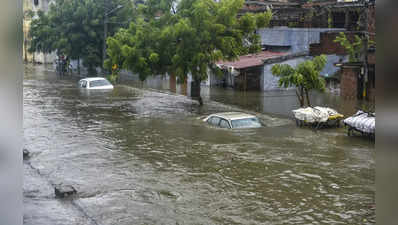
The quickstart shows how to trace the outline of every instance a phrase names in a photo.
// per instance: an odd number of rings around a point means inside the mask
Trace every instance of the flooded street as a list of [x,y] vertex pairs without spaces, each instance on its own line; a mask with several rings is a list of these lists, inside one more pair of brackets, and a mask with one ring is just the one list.
[[[205,104],[201,109],[198,103],[182,95],[148,90],[125,85],[117,85],[113,91],[86,91],[77,89],[77,78],[62,78],[40,66],[26,66],[24,78],[24,145],[31,153],[30,159],[24,162],[24,224],[34,225],[81,224],[111,225],[152,224],[373,224],[375,195],[375,144],[366,138],[348,137],[344,128],[334,128],[315,131],[308,128],[298,128],[289,117],[291,108],[295,108],[296,95],[287,92],[282,97],[276,93],[242,93],[217,88],[204,89]],[[226,130],[209,127],[197,118],[216,112],[237,110],[257,113],[265,127],[247,130]],[[349,102],[344,103],[336,96],[324,95],[320,97],[314,96],[314,104],[327,103],[346,114],[354,111],[354,106]],[[72,185],[77,191],[77,197],[67,200],[60,200],[54,197],[53,185],[61,183]]]

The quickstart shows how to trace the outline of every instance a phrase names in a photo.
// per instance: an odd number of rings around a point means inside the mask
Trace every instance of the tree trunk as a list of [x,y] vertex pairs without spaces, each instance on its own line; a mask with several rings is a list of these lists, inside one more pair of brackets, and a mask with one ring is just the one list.
[[187,79],[184,80],[186,81],[184,81],[180,84],[181,90],[181,94],[183,95],[187,95],[188,91],[187,93],[188,87],[187,89],[188,85]]
[[176,93],[176,76],[174,74],[170,74],[169,79],[169,83],[170,89],[172,92]]
[[80,76],[80,57],[78,57],[77,60],[77,65],[78,63],[77,67],[79,76]]
[[307,101],[308,106],[311,107],[311,105],[308,91],[309,90],[305,89],[305,93]]
[[300,88],[298,92],[296,89],[296,94],[298,98],[300,106],[300,107],[304,107],[304,101],[303,88]]
[[195,80],[191,82],[191,96],[192,98],[197,100],[201,106],[203,105],[203,101],[200,94],[201,86],[200,87],[201,81],[197,79],[193,79]]

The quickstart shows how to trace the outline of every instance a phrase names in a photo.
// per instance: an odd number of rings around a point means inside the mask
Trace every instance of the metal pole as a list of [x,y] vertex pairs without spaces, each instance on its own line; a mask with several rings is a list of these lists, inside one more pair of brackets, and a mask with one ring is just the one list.
[[105,75],[105,70],[104,65],[103,65],[106,59],[106,46],[107,30],[107,15],[108,17],[106,10],[106,0],[104,0],[104,21],[103,19],[104,24],[104,28],[103,45],[102,60],[102,64],[101,66],[103,74]]
[[106,42],[108,30],[108,18],[109,14],[110,14],[119,9],[123,7],[123,5],[119,5],[115,8],[109,11],[106,10],[107,8],[106,0],[104,0],[104,30],[103,51],[102,66],[101,66],[104,76],[105,74],[105,70],[104,65],[103,65],[107,57],[106,52]]
[[367,32],[368,30],[368,11],[369,9],[368,4],[369,3],[365,2],[365,23],[364,42],[364,59],[363,64],[364,68],[363,87],[363,97],[366,98],[367,98],[367,89],[366,85],[368,82],[368,39],[369,37]]
[[104,20],[104,32],[103,49],[103,57],[102,64],[101,66],[104,74],[105,74],[105,70],[104,65],[103,65],[106,59],[106,42],[108,29],[107,24],[108,20],[106,12],[104,16],[105,17]]

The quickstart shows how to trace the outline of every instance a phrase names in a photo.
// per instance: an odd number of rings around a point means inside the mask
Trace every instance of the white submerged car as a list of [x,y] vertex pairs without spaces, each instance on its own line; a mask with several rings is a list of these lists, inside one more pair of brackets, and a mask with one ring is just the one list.
[[109,90],[114,88],[112,84],[106,79],[101,77],[88,77],[90,78],[85,78],[80,80],[78,84],[80,88],[91,89],[89,90],[94,89]]
[[212,114],[202,120],[210,125],[222,128],[234,129],[243,128],[257,128],[262,126],[259,120],[256,116],[244,113],[238,112],[223,112],[225,113],[220,113]]

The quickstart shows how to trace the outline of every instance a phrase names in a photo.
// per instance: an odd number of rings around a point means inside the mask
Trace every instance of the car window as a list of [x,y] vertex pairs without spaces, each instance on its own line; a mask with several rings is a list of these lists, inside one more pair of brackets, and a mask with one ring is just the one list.
[[82,82],[81,80],[81,87],[86,88],[87,86],[87,81],[83,80]]
[[106,80],[95,80],[90,82],[90,87],[93,87],[106,86],[111,84]]
[[253,117],[253,118],[240,119],[234,120],[231,121],[233,129],[234,128],[252,128],[261,127],[261,123],[260,122],[257,118]]
[[220,122],[220,127],[223,128],[230,128],[228,121],[224,119],[223,118]]
[[209,118],[208,121],[209,124],[214,126],[218,126],[220,121],[220,118],[216,117],[212,116],[214,117]]

